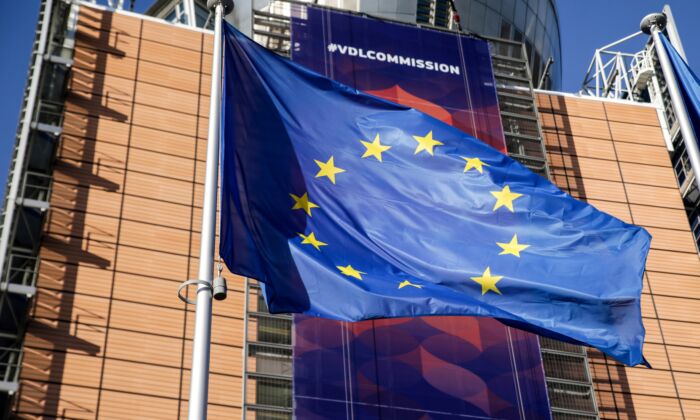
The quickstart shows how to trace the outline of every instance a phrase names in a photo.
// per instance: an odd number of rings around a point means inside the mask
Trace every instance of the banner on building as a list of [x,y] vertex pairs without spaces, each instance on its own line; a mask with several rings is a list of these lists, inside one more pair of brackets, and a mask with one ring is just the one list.
[[[296,418],[418,418],[427,414],[432,418],[549,418],[549,408],[537,336],[509,328],[492,319],[461,317],[422,317],[345,323],[303,316],[294,316],[294,412]],[[481,139],[502,152],[506,150],[488,45],[485,41],[452,33],[381,21],[376,19],[312,7],[299,7],[293,11],[291,48],[294,61],[345,84],[386,99],[416,108]]]

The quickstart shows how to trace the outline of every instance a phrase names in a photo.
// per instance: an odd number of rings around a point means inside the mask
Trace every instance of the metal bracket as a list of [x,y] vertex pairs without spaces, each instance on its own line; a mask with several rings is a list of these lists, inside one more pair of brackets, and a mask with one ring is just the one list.
[[209,282],[203,280],[191,279],[181,283],[178,289],[178,295],[179,299],[188,304],[195,305],[196,301],[188,298],[182,294],[182,291],[191,285],[198,285],[204,287],[196,292],[207,289],[211,292],[213,291],[212,286]]

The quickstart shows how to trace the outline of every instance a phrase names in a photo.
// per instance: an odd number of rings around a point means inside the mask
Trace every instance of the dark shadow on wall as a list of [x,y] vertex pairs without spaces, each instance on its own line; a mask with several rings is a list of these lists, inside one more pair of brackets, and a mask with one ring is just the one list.
[[[100,166],[96,158],[95,143],[100,119],[110,119],[126,123],[131,105],[131,92],[108,91],[104,83],[108,53],[113,61],[125,56],[124,52],[110,46],[111,13],[102,13],[94,17],[87,14],[80,14],[80,22],[99,31],[76,31],[77,46],[74,67],[91,70],[72,71],[64,118],[64,133],[73,133],[69,161],[64,157],[65,145],[62,137],[55,165],[54,178],[60,176],[62,181],[54,184],[51,200],[51,209],[45,228],[55,225],[56,232],[45,233],[42,242],[42,260],[39,270],[37,295],[35,299],[27,334],[33,345],[26,350],[19,390],[15,402],[14,410],[50,418],[96,416],[93,407],[85,407],[61,395],[67,356],[72,353],[97,356],[103,351],[106,318],[103,311],[97,311],[76,301],[76,287],[80,265],[107,270],[112,269],[116,246],[107,233],[89,225],[86,212],[91,191],[119,193],[120,185],[101,175],[107,168]],[[91,238],[89,232],[99,232],[100,239]],[[107,307],[107,297],[92,297],[93,301],[104,300]]]
[[[548,139],[546,147],[554,183],[574,197],[585,201],[587,197],[579,162],[578,153],[576,149],[576,142],[586,141],[581,138],[577,139],[569,119],[569,112],[565,97],[551,94],[551,110],[541,109],[541,113],[550,113],[551,118],[545,129]],[[588,350],[589,369],[596,394],[599,414],[605,418],[630,419],[636,419],[634,404],[631,396],[628,378],[625,367],[596,350]]]

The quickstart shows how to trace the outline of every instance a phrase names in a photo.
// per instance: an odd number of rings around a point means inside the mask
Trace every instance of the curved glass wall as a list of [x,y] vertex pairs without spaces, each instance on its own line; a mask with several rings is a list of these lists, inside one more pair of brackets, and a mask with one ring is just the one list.
[[463,29],[476,34],[504,38],[524,42],[527,47],[534,85],[537,86],[547,61],[550,57],[554,60],[550,70],[550,78],[543,88],[556,90],[560,88],[562,67],[561,62],[561,50],[559,24],[557,10],[554,0],[455,0],[455,5],[461,17]]

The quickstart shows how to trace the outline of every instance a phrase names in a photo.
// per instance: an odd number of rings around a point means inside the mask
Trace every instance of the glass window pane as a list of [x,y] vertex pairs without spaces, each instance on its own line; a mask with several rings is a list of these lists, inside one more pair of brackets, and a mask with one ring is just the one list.
[[514,21],[515,11],[515,4],[516,0],[503,0],[501,10],[501,15],[507,20],[512,23]]
[[468,29],[473,32],[478,33],[482,33],[484,28],[484,24],[486,12],[486,7],[482,4],[478,2],[473,2],[471,5],[471,12],[469,16],[469,24]]
[[526,19],[527,9],[526,4],[524,0],[516,0],[515,19],[515,25],[517,29],[524,33],[526,23]]
[[500,22],[501,18],[496,12],[490,9],[487,9],[487,14],[485,27],[483,33],[484,35],[493,36],[499,36],[500,30]]

